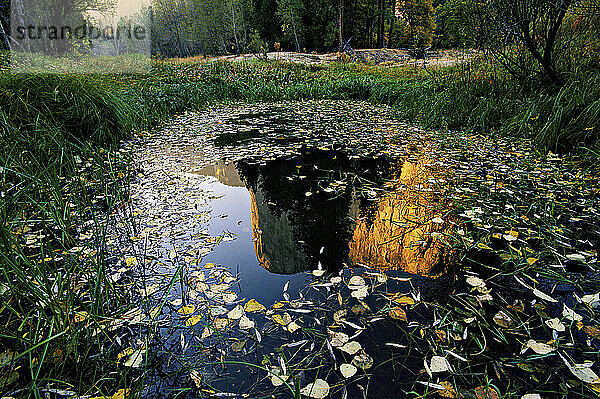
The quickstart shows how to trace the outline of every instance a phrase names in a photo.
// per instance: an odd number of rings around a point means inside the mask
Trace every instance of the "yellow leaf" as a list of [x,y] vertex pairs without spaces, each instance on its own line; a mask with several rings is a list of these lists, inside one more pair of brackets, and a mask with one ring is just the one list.
[[247,312],[261,312],[265,310],[266,309],[264,305],[260,304],[259,302],[254,299],[250,299],[244,306],[244,310]]
[[527,257],[527,262],[530,266],[536,263],[539,259],[531,257],[529,257],[528,259]]
[[134,351],[134,349],[130,347],[129,347],[121,351],[117,356],[117,360],[119,360],[126,356],[127,356],[131,355]]
[[195,315],[189,318],[185,321],[185,325],[188,327],[194,326],[195,325],[202,320],[202,315]]
[[189,315],[195,312],[195,305],[186,305],[188,306],[184,306],[176,311],[182,315]]
[[283,318],[280,314],[276,314],[272,316],[272,320],[277,323],[283,326],[287,325],[283,319]]
[[393,302],[400,305],[411,305],[415,304],[415,300],[413,298],[406,296],[401,296],[403,297],[393,299]]
[[114,393],[111,397],[111,399],[124,399],[129,396],[130,390],[131,389],[120,389]]
[[80,311],[76,312],[73,318],[73,322],[76,323],[78,323],[84,321],[89,317],[88,312],[84,311]]
[[394,319],[405,321],[407,321],[407,319],[406,312],[400,307],[392,307],[389,312],[389,316]]
[[493,250],[492,248],[487,245],[486,245],[482,243],[478,243],[477,246],[480,249],[489,250]]
[[285,304],[281,302],[277,302],[271,306],[273,307],[271,308],[275,309],[279,309],[284,307],[285,305]]
[[125,260],[126,266],[129,267],[137,265],[137,258],[133,257],[127,257]]

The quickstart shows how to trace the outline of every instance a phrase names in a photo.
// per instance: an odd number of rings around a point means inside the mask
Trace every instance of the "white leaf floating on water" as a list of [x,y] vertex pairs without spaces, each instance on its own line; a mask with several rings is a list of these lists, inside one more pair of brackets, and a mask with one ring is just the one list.
[[368,294],[368,286],[363,286],[361,287],[352,291],[351,296],[358,299],[364,299]]
[[363,277],[359,276],[352,276],[349,281],[348,285],[350,289],[358,289],[365,285],[365,281]]
[[210,312],[213,317],[220,316],[228,312],[226,308],[222,306],[216,306],[210,308]]
[[546,300],[546,301],[555,303],[558,302],[557,300],[553,298],[541,291],[537,289],[534,289],[533,291],[534,295],[541,299]]
[[349,339],[348,335],[342,332],[333,332],[331,333],[330,334],[330,342],[333,347],[340,347],[349,341]]
[[342,280],[342,278],[338,276],[337,276],[330,278],[330,282],[333,284],[337,284],[341,282]]
[[286,327],[289,332],[292,333],[296,331],[301,328],[296,322],[292,321]]
[[328,384],[325,380],[320,379],[316,379],[315,382],[309,384],[305,387],[300,390],[300,392],[302,395],[317,399],[321,399],[326,397],[329,393],[330,388]]
[[556,331],[561,332],[565,331],[565,326],[558,318],[554,318],[552,319],[546,320],[545,323],[548,327]]
[[584,295],[581,299],[582,301],[592,307],[599,307],[600,305],[600,291],[599,293],[593,294]]
[[232,292],[225,292],[224,294],[223,292],[222,298],[225,303],[230,303],[234,302],[237,298],[238,297],[236,293]]
[[248,316],[244,315],[240,318],[239,323],[239,328],[244,330],[252,328],[255,326],[255,322],[247,317]]
[[571,365],[569,361],[566,359],[559,353],[559,355],[565,364],[569,369],[573,375],[582,381],[588,383],[592,384],[596,384],[600,383],[600,378],[591,368],[591,363],[577,364]]
[[355,375],[357,371],[357,369],[354,365],[346,363],[343,363],[340,367],[340,372],[344,378],[349,378]]
[[572,321],[580,321],[584,318],[582,316],[576,313],[576,312],[565,305],[563,305],[563,311],[562,313],[564,317]]
[[228,318],[234,320],[240,319],[243,315],[244,314],[244,310],[240,303],[237,306],[227,313]]
[[275,366],[271,366],[271,373],[269,373],[269,377],[271,381],[272,384],[276,387],[283,385],[289,378],[289,375],[285,375],[280,367]]
[[521,399],[542,399],[540,395],[536,393],[529,393],[531,394],[526,394],[521,397]]
[[324,275],[325,274],[325,270],[321,270],[317,269],[318,270],[313,270],[312,273],[315,277],[320,277]]
[[431,222],[440,224],[444,223],[443,219],[439,217],[436,217],[432,219]]
[[356,341],[352,341],[345,343],[343,346],[339,347],[339,349],[351,355],[353,355],[358,352],[362,348],[361,344]]
[[543,355],[553,352],[557,349],[545,343],[538,342],[532,339],[532,340],[527,341],[527,342],[521,352],[522,353],[523,353],[528,350],[527,349],[531,348],[534,352],[538,354]]
[[441,356],[433,356],[429,364],[429,370],[433,373],[443,372],[448,371],[452,371],[451,365],[450,364],[447,359]]
[[466,280],[467,284],[468,284],[474,287],[485,287],[485,281],[482,279],[478,277],[473,276],[469,276]]
[[124,364],[127,367],[138,368],[142,364],[146,350],[144,349],[138,349],[133,352],[128,359]]

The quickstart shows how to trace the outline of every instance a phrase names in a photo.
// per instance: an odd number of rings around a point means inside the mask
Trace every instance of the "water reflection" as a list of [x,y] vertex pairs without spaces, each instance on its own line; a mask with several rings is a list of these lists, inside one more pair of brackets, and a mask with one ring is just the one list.
[[354,229],[353,236],[349,244],[351,261],[356,264],[364,264],[382,270],[402,270],[408,273],[434,277],[442,274],[447,266],[453,263],[456,253],[448,246],[448,237],[452,234],[453,226],[449,218],[447,205],[439,190],[446,186],[443,175],[426,156],[399,163],[391,172],[393,180],[388,192],[381,196],[376,203],[362,211]]
[[[292,274],[317,268],[319,264],[331,271],[339,270],[344,264],[365,265],[382,270],[399,270],[414,274],[433,277],[440,275],[456,256],[447,244],[453,228],[448,212],[447,202],[441,191],[446,186],[443,175],[427,157],[416,157],[403,162],[391,162],[382,156],[378,158],[350,156],[340,151],[320,149],[304,149],[300,155],[266,162],[241,161],[235,164],[220,163],[203,169],[199,173],[217,177],[220,182],[232,186],[246,186],[250,195],[250,219],[254,251],[259,264],[271,273]],[[376,194],[373,188],[385,187]]]
[[319,149],[304,149],[301,155],[262,163],[238,162],[237,167],[251,194],[251,217],[253,241],[257,258],[262,266],[273,273],[290,274],[317,268],[319,264],[330,271],[339,270],[347,259],[349,249],[347,244],[352,235],[352,210],[358,209],[356,203],[360,201],[357,191],[364,188],[363,178],[378,185],[382,182],[387,161],[383,158],[351,157],[339,151]]

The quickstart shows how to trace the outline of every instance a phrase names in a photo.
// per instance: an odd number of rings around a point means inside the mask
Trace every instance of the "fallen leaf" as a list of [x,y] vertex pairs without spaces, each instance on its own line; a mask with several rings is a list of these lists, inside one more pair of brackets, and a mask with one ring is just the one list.
[[433,356],[430,362],[429,367],[431,373],[443,372],[448,371],[452,371],[451,365],[450,364],[447,359],[441,356]]
[[486,285],[484,280],[478,277],[473,276],[469,276],[466,280],[467,284],[468,284],[474,287],[485,287],[485,285]]
[[190,377],[194,383],[197,389],[198,388],[199,389],[204,385],[202,380],[202,376],[199,371],[195,370],[191,370],[193,371],[190,371]]
[[399,307],[394,307],[389,310],[389,315],[391,318],[407,322],[407,317],[406,313],[403,308]]
[[498,325],[505,328],[510,328],[513,324],[513,322],[509,315],[507,314],[503,311],[499,311],[493,318],[493,321]]
[[202,320],[203,316],[201,315],[196,315],[192,316],[185,321],[185,325],[188,327],[194,326],[196,324]]
[[584,318],[583,317],[575,312],[575,311],[563,304],[563,313],[562,313],[564,317],[572,321],[580,321]]
[[218,330],[222,330],[226,328],[227,327],[229,323],[229,319],[225,318],[216,318],[213,322],[213,328]]
[[536,393],[529,393],[531,394],[526,394],[521,397],[521,399],[542,399],[540,395]]
[[561,332],[565,331],[565,326],[558,318],[554,318],[552,319],[546,320],[545,323],[548,327],[554,330]]
[[317,399],[321,399],[326,397],[329,393],[330,388],[328,384],[325,380],[320,379],[316,379],[314,382],[309,384],[305,387],[300,390],[300,392],[302,395]]
[[249,319],[247,316],[244,315],[240,318],[239,323],[239,328],[244,330],[252,328],[255,326],[255,322]]
[[244,310],[240,303],[238,305],[233,308],[232,310],[227,313],[227,316],[229,319],[236,320],[240,319],[243,315],[244,314]]
[[348,335],[342,332],[330,332],[330,344],[334,347],[340,347],[347,343],[349,339]]
[[301,328],[296,322],[293,321],[289,323],[286,328],[290,333],[294,333],[296,331]]
[[497,391],[490,387],[486,387],[482,386],[474,389],[474,397],[477,399],[500,399]]
[[559,355],[565,364],[569,369],[573,375],[582,381],[591,384],[596,384],[600,383],[600,378],[590,367],[588,363],[581,364],[577,364],[571,365],[569,361],[566,359],[559,353]]
[[393,302],[399,305],[411,305],[415,304],[415,300],[412,298],[407,296],[403,296],[401,297],[392,299]]
[[544,300],[555,303],[558,302],[557,300],[542,292],[537,289],[534,289],[533,292],[535,296]]
[[232,351],[237,352],[238,352],[242,351],[246,343],[246,340],[239,340],[235,342],[234,342],[231,347]]
[[342,364],[341,364],[339,369],[341,374],[345,378],[349,378],[355,375],[357,371],[357,369],[354,365],[345,363],[344,363]]
[[585,258],[583,255],[576,253],[572,254],[566,255],[566,258],[573,261],[580,262],[585,262]]
[[368,294],[368,286],[362,286],[357,289],[355,289],[351,292],[351,296],[358,299],[364,299]]
[[450,398],[457,398],[459,397],[452,383],[448,381],[443,381],[438,384],[441,385],[446,389],[438,389],[438,393],[441,397]]
[[584,326],[583,329],[584,332],[589,336],[593,338],[600,339],[600,329],[590,326]]
[[244,310],[247,312],[261,312],[265,310],[265,306],[261,304],[254,299],[250,299],[244,306]]
[[352,276],[349,281],[348,285],[350,289],[359,289],[360,287],[365,285],[365,281],[363,277],[359,276]]
[[557,349],[553,347],[544,343],[538,342],[532,339],[527,342],[521,352],[522,353],[524,353],[527,349],[531,348],[535,353],[543,355],[546,354],[553,352]]
[[351,341],[346,343],[340,347],[338,347],[338,349],[351,355],[353,355],[363,348],[362,347],[357,341]]
[[352,363],[355,366],[364,370],[364,369],[368,369],[372,367],[373,363],[373,361],[372,357],[365,353],[364,353],[357,355],[353,358]]
[[268,377],[269,377],[273,386],[277,387],[282,385],[289,379],[289,375],[285,375],[280,367],[276,366],[272,366],[270,369],[271,373],[269,373]]
[[133,351],[133,352],[128,359],[124,364],[127,367],[138,368],[142,364],[146,350],[144,349],[140,349]]
[[182,315],[189,315],[195,312],[195,305],[191,304],[190,305],[184,306],[176,311]]

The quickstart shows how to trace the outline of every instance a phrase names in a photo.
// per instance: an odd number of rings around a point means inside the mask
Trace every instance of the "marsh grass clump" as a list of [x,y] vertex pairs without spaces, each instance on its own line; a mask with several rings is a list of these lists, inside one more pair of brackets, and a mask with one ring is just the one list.
[[115,364],[107,356],[114,351],[114,343],[99,329],[108,319],[125,311],[128,304],[127,293],[120,290],[107,278],[107,268],[112,261],[106,251],[107,218],[126,198],[127,157],[113,149],[133,126],[130,111],[123,100],[84,77],[1,74],[0,79],[0,145],[3,149],[0,154],[0,280],[2,303],[0,310],[0,351],[2,358],[0,373],[0,393],[21,397],[41,397],[51,389],[68,390],[74,392],[111,392],[124,384],[123,375],[115,372]]

